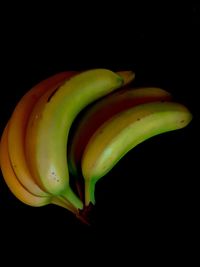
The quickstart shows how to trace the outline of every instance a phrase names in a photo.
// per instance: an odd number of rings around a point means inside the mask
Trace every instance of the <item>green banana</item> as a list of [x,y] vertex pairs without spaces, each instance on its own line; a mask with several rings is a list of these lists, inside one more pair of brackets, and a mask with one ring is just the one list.
[[[26,138],[26,152],[28,164],[34,177],[40,186],[53,195],[62,196],[69,200],[76,208],[81,209],[83,208],[83,204],[81,201],[72,190],[69,184],[69,176],[68,172],[66,152],[69,130],[74,119],[77,115],[86,105],[122,86],[123,84],[123,72],[119,75],[107,69],[96,69],[83,72],[73,77],[60,86],[58,90],[52,94],[48,96],[47,100],[43,106],[38,108],[39,112],[34,117],[30,118]],[[36,110],[40,105],[47,95],[42,97],[35,106]],[[133,75],[131,71],[129,75]]]
[[90,202],[95,204],[95,185],[98,180],[109,172],[122,157],[129,151],[137,145],[153,136],[170,131],[182,128],[188,125],[192,118],[192,115],[186,107],[178,103],[172,102],[155,102],[144,104],[131,108],[116,115],[106,122],[94,133],[84,151],[82,159],[82,171],[85,182],[85,201],[86,207]]
[[119,90],[108,95],[97,101],[89,107],[82,113],[76,126],[70,134],[70,137],[68,147],[68,160],[69,170],[75,177],[79,177],[79,169],[81,165],[81,160],[83,152],[85,148],[91,137],[98,128],[106,121],[116,114],[131,107],[141,104],[156,101],[164,101],[172,99],[170,93],[164,90],[159,88],[148,87],[144,88],[125,89]]

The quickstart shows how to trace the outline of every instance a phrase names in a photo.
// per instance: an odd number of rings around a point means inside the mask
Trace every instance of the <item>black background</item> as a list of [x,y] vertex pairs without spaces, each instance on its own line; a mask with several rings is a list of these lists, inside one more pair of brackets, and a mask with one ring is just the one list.
[[[131,69],[137,74],[133,86],[159,86],[171,92],[176,100],[186,105],[191,111],[194,117],[192,122],[184,129],[153,138],[143,143],[127,154],[111,172],[98,182],[96,189],[96,207],[93,214],[94,224],[89,227],[83,225],[67,211],[55,206],[48,206],[40,208],[33,208],[25,205],[16,199],[9,191],[1,175],[0,184],[0,223],[5,226],[5,231],[12,241],[19,240],[23,235],[23,241],[28,243],[29,237],[37,242],[37,236],[41,234],[48,243],[53,239],[59,243],[62,238],[67,245],[70,240],[73,247],[77,249],[77,239],[80,251],[86,246],[93,246],[102,240],[108,248],[111,244],[119,248],[125,244],[126,237],[137,250],[154,248],[159,249],[165,245],[175,251],[177,247],[190,248],[196,249],[192,245],[197,235],[198,193],[199,168],[197,164],[199,145],[199,92],[200,88],[199,75],[199,5],[186,4],[176,5],[169,4],[153,6],[149,4],[139,6],[133,5],[117,5],[109,8],[105,5],[96,4],[91,12],[84,7],[88,12],[82,12],[82,6],[77,12],[75,7],[58,8],[50,12],[45,9],[27,7],[22,16],[16,14],[14,8],[2,25],[1,70],[1,96],[0,100],[1,116],[1,133],[13,109],[23,94],[38,82],[58,72],[66,70],[80,70],[103,67],[115,70]],[[123,241],[119,242],[120,237]]]

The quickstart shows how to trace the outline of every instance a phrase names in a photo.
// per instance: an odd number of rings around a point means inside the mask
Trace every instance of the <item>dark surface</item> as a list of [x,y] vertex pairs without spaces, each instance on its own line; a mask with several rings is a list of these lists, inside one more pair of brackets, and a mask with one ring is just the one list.
[[0,223],[6,226],[5,230],[9,236],[15,235],[17,241],[23,233],[25,241],[27,234],[37,241],[36,234],[42,234],[48,241],[50,228],[52,237],[58,241],[61,235],[72,242],[77,239],[86,240],[90,243],[95,244],[95,240],[107,240],[106,245],[116,240],[127,237],[138,248],[144,244],[148,247],[154,243],[157,249],[160,244],[169,243],[171,247],[181,246],[185,247],[195,239],[197,222],[199,191],[198,187],[199,173],[199,168],[197,164],[199,147],[199,92],[200,88],[199,75],[199,34],[198,7],[192,6],[185,7],[163,6],[156,9],[148,7],[144,8],[132,8],[131,14],[125,15],[125,10],[121,10],[123,15],[110,18],[105,15],[103,19],[95,16],[84,23],[79,22],[77,27],[72,23],[65,22],[56,23],[48,21],[36,22],[24,29],[21,24],[14,23],[5,30],[3,42],[1,67],[3,72],[1,79],[1,97],[0,101],[1,115],[0,127],[2,131],[13,109],[23,94],[38,82],[58,72],[66,70],[82,70],[91,68],[102,67],[114,70],[132,69],[136,74],[135,86],[159,86],[171,92],[176,100],[186,105],[193,112],[194,119],[189,126],[181,130],[153,138],[140,145],[126,155],[114,169],[96,185],[96,207],[93,214],[94,222],[91,228],[83,225],[67,211],[59,207],[49,206],[38,208],[31,208],[18,201],[9,191],[1,176],[0,183]]

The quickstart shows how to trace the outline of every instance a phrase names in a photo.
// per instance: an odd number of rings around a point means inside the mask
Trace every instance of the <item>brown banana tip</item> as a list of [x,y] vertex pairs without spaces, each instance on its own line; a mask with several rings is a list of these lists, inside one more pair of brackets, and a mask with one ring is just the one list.
[[135,72],[134,72],[130,70],[131,71],[118,71],[117,74],[122,77],[124,85],[128,84],[129,83],[135,79]]

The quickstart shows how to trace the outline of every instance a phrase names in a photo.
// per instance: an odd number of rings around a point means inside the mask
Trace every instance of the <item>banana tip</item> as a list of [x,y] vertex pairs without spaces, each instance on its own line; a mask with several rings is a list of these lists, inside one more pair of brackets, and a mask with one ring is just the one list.
[[123,78],[123,81],[124,85],[125,85],[131,82],[135,79],[135,72],[134,72],[130,70],[131,71],[121,71],[117,72],[118,75]]

